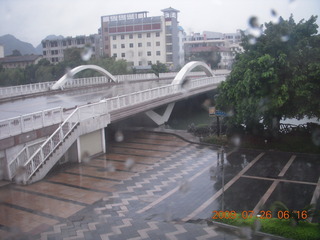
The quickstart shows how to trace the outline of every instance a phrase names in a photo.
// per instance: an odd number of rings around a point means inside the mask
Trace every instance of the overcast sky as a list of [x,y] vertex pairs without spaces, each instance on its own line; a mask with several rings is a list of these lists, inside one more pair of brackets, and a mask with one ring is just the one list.
[[[172,7],[180,11],[178,18],[180,24],[187,33],[194,32],[212,31],[228,33],[234,32],[238,29],[245,30],[248,26],[248,19],[253,16],[256,16],[261,24],[272,20],[273,16],[271,13],[272,9],[278,15],[288,19],[292,12],[297,23],[302,19],[308,19],[312,15],[320,15],[320,0],[156,0],[158,1],[150,0],[0,0],[0,36],[7,34],[11,34],[23,41],[29,42],[36,46],[47,36],[52,34],[57,35],[69,36],[86,35],[97,33],[100,23],[101,16],[138,11],[148,11],[150,16],[158,16],[162,15],[161,9]],[[317,23],[320,27],[320,18]]]

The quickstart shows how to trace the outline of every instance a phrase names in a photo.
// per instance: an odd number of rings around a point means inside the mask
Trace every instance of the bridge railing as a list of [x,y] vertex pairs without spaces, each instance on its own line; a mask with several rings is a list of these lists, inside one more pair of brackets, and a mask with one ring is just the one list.
[[[58,128],[40,147],[25,163],[24,166],[26,177],[25,181],[27,181],[48,158],[51,154],[64,140],[73,129],[80,123],[86,119],[97,116],[100,116],[106,114],[110,114],[110,111],[116,110],[127,107],[150,100],[154,100],[161,97],[164,97],[181,92],[181,85],[171,85],[167,85],[132,93],[103,100],[99,102],[86,105],[76,108],[62,124]],[[215,84],[223,80],[219,77],[206,77],[200,79],[192,80],[190,85],[187,86],[189,90],[210,84]],[[9,167],[9,176],[13,177],[16,170],[19,165],[18,160],[13,160]]]
[[0,139],[2,139],[19,134],[33,130],[60,123],[63,121],[63,110],[60,106],[56,108],[54,108],[25,115],[0,121]]
[[48,91],[50,87],[55,83],[53,82],[43,82],[39,83],[29,84],[16,86],[4,87],[0,88],[0,98],[2,98],[14,96],[18,96],[26,94],[36,93],[41,92]]

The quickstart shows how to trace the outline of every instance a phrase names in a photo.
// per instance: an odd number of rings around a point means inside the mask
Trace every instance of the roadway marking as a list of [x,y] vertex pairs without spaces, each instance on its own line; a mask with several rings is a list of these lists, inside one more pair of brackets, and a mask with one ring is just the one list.
[[[266,192],[262,197],[253,210],[254,214],[255,213],[259,212],[261,208],[266,202],[269,198],[279,183],[280,181],[280,179],[276,179],[269,188]],[[278,175],[279,177],[283,177],[286,172],[291,165],[294,160],[296,157],[296,155],[292,155],[291,157],[281,171]]]
[[[221,189],[218,191],[210,198],[199,207],[186,217],[181,220],[183,221],[188,221],[204,210],[223,193],[222,189]],[[259,159],[266,153],[262,152],[252,161],[244,168],[232,179],[224,186],[224,191],[226,190],[236,182],[243,174],[245,172],[259,160]]]
[[[320,195],[320,176],[319,179],[313,195],[311,200],[310,205],[312,205],[312,204],[316,207],[317,200],[319,199]],[[312,222],[312,217],[308,218],[310,219],[310,222]]]
[[[165,194],[156,200],[145,207],[138,211],[136,212],[139,214],[140,214],[148,210],[158,204],[164,200],[169,197],[180,189],[180,186],[178,186]],[[194,175],[189,179],[189,182],[191,182],[199,176],[201,175],[210,169],[213,166],[209,166],[207,167],[201,171]],[[236,150],[232,150],[225,155],[228,156],[234,152]]]
[[300,184],[313,185],[317,185],[317,183],[311,182],[300,181],[294,180],[281,179],[273,178],[260,177],[256,176],[242,175],[241,177],[253,179],[262,180],[274,181],[279,180],[281,182],[295,183]]

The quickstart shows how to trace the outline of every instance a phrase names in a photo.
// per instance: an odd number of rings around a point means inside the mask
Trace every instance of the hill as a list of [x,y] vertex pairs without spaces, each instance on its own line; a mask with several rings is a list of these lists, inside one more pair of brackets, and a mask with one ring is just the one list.
[[38,54],[37,50],[36,50],[32,44],[25,42],[22,41],[14,37],[13,35],[7,34],[8,35],[0,36],[0,44],[4,46],[4,55],[6,56],[11,55],[13,50],[19,50],[22,55],[31,54]]

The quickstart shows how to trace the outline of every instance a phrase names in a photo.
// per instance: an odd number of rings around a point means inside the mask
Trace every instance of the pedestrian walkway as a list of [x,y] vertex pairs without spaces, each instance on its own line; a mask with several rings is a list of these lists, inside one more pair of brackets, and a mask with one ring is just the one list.
[[[222,211],[222,201],[225,209],[237,211],[252,210],[256,212],[269,207],[273,201],[280,200],[299,209],[312,202],[319,203],[320,180],[320,160],[318,155],[308,155],[273,152],[262,152],[250,150],[229,150],[226,154],[226,164],[222,170],[217,160],[217,151],[211,147],[189,143],[174,135],[138,131],[140,132],[125,132],[123,141],[109,143],[108,152],[84,163],[63,165],[56,169],[45,179],[32,185],[22,186],[11,184],[0,188],[0,239],[121,239],[239,239],[239,232],[213,224],[211,220],[212,211]],[[222,172],[224,177],[224,193],[222,189]],[[253,239],[261,239],[263,237],[255,235]]]

